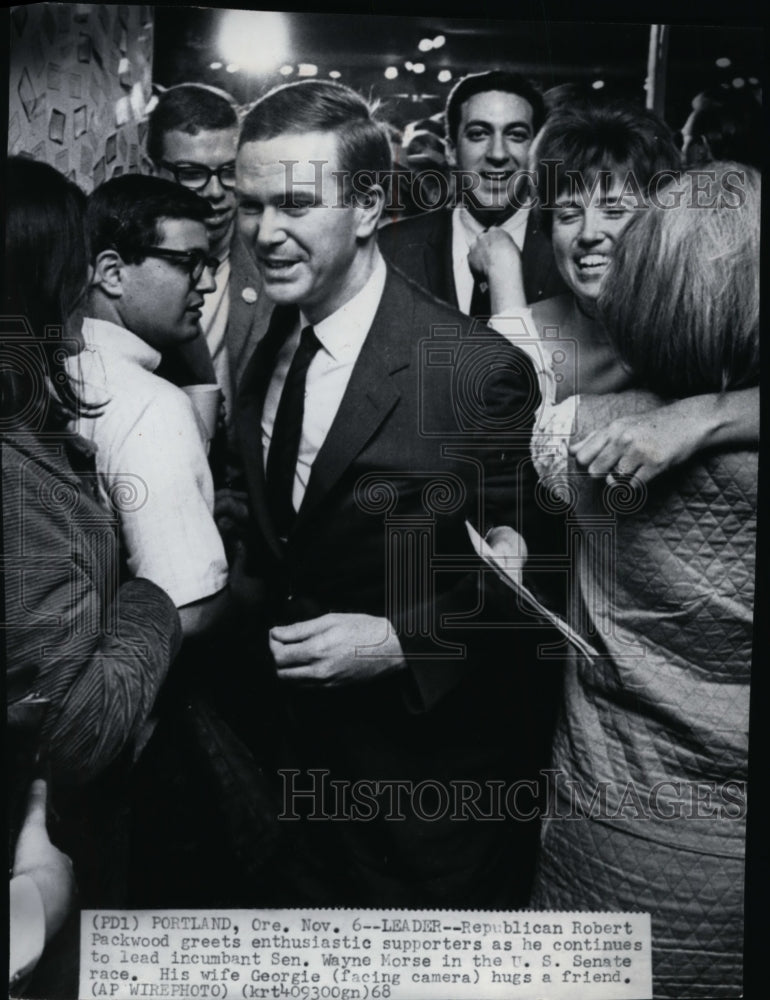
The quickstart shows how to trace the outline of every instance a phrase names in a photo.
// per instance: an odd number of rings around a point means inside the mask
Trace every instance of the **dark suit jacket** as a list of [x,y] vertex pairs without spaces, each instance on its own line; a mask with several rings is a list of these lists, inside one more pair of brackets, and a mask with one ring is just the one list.
[[[396,221],[381,228],[378,234],[379,246],[386,259],[438,298],[457,308],[458,304],[453,272],[452,251],[452,209],[444,208],[406,219]],[[565,292],[565,287],[556,267],[550,242],[540,228],[535,213],[530,212],[527,224],[522,259],[525,292],[528,304]]]
[[[469,545],[466,517],[483,532],[494,523],[517,524],[532,496],[528,444],[539,390],[527,356],[487,328],[474,329],[469,318],[439,303],[393,270],[335,419],[314,464],[296,523],[285,545],[277,537],[266,506],[260,418],[276,352],[296,321],[296,310],[276,306],[270,328],[246,370],[236,414],[243,461],[254,519],[251,557],[267,583],[265,631],[276,622],[302,620],[333,611],[359,612],[390,619],[399,634],[407,669],[361,684],[326,689],[282,683],[274,717],[282,720],[279,765],[296,769],[295,788],[313,785],[308,768],[326,769],[334,779],[440,781],[451,792],[450,781],[521,776],[531,764],[526,675],[530,654],[526,631],[515,631],[479,593],[480,564]],[[389,821],[380,795],[376,821],[309,823],[284,869],[298,872],[292,902],[324,905],[519,905],[530,857],[505,823],[454,821],[448,814],[435,823],[417,819],[410,809],[404,821]],[[517,824],[531,848],[535,824]],[[298,810],[321,807],[305,798]],[[522,698],[528,711],[513,711]]]

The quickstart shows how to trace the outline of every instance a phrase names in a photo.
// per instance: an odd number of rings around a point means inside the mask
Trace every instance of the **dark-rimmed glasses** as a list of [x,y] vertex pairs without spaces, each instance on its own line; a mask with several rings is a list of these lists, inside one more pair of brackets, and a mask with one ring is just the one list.
[[175,250],[168,248],[150,246],[141,248],[141,253],[147,257],[153,257],[167,260],[185,270],[193,287],[197,284],[206,268],[215,274],[220,262],[216,257],[210,256],[207,252],[197,248],[187,251]]
[[212,176],[216,175],[222,187],[229,190],[234,189],[236,180],[235,171],[235,162],[231,161],[216,168],[211,168],[202,164],[186,163],[176,163],[163,160],[159,163],[172,173],[177,183],[191,190],[200,191],[206,188],[210,181]]

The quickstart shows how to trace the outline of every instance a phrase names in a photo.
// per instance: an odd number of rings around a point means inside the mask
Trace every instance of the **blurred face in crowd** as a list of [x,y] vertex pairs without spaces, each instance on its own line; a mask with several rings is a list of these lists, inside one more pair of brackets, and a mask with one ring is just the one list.
[[564,192],[557,198],[552,214],[552,245],[557,266],[563,278],[584,308],[592,313],[618,238],[640,208],[634,195],[619,197],[623,190],[623,178],[613,175],[608,184],[586,184],[588,191]]
[[[311,322],[318,322],[342,306],[362,288],[371,273],[371,236],[375,231],[383,200],[379,198],[370,206],[343,198],[342,178],[333,174],[343,170],[339,155],[337,136],[332,132],[285,133],[273,138],[245,143],[238,152],[236,172],[239,203],[239,229],[262,274],[267,294],[276,303],[298,305]],[[296,161],[289,168],[281,161]]]
[[206,222],[212,254],[221,258],[227,251],[232,233],[232,227],[237,205],[234,187],[235,183],[234,167],[238,135],[237,126],[216,130],[203,130],[194,135],[175,130],[167,132],[163,137],[163,160],[158,166],[160,175],[176,181],[193,190],[207,200],[211,207],[211,214]]
[[534,136],[533,123],[533,110],[529,102],[516,94],[499,91],[490,91],[473,95],[462,104],[456,144],[453,148],[456,165],[460,170],[476,172],[480,183],[474,193],[481,210],[498,212],[503,218],[512,214],[518,206],[511,198],[509,185],[515,172],[526,169],[529,150]]
[[215,285],[211,269],[205,266],[197,280],[192,279],[189,261],[209,254],[206,228],[202,222],[189,219],[166,219],[159,222],[160,239],[154,244],[156,248],[188,254],[192,251],[193,257],[186,260],[182,257],[170,259],[148,255],[141,264],[123,265],[122,276],[121,315],[126,326],[140,338],[158,350],[191,340],[198,335],[201,312],[205,294],[214,290]]

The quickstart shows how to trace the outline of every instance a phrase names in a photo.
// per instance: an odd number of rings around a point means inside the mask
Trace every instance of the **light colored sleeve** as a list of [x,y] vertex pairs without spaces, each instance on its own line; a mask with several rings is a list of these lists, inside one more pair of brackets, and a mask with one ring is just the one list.
[[9,952],[9,986],[12,987],[26,977],[34,969],[42,954],[45,942],[45,913],[42,899],[35,883],[28,875],[20,875],[10,879],[9,892],[10,911],[9,916],[10,929]]
[[510,310],[504,315],[490,317],[489,325],[509,341],[527,353],[534,366],[537,375],[543,403],[551,402],[554,397],[555,389],[549,353],[543,343],[530,308],[524,307]]
[[147,400],[140,409],[134,423],[103,459],[102,470],[110,500],[117,510],[131,575],[151,580],[168,593],[177,608],[213,595],[226,586],[228,570],[223,544],[213,518],[214,491],[204,443],[192,404],[181,390],[169,385],[166,390]]
[[556,383],[551,352],[540,336],[530,308],[522,308],[517,310],[510,310],[503,316],[495,316],[490,319],[489,325],[526,352],[532,361],[537,374],[541,396],[541,404],[536,416],[530,448],[534,466],[540,479],[546,481],[566,474],[568,461],[568,443],[574,427],[578,396],[571,396],[556,404]]

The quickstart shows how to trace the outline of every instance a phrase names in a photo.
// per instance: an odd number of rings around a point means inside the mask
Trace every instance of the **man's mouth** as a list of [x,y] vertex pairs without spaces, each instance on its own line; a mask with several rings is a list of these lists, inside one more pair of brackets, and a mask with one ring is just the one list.
[[513,176],[514,171],[510,170],[493,171],[488,170],[480,172],[480,176],[490,183],[496,185],[506,184],[510,177]]
[[270,257],[260,257],[259,262],[266,276],[275,277],[280,277],[287,276],[290,271],[299,261],[295,259],[278,258]]

